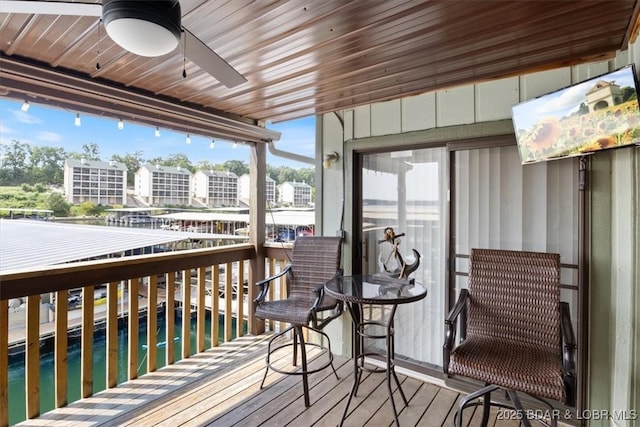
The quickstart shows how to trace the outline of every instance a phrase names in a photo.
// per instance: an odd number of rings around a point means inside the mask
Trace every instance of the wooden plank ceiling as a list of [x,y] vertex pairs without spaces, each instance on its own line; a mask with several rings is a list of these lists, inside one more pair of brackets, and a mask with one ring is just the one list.
[[[130,90],[153,94],[171,102],[255,120],[283,121],[426,92],[462,84],[493,79],[612,57],[617,49],[625,49],[637,30],[638,0],[517,0],[375,1],[313,0],[271,1],[229,0],[225,1],[181,0],[182,24],[245,76],[248,82],[229,89],[186,59],[179,50],[159,58],[140,57],[127,52],[111,41],[96,17],[61,16],[0,13],[0,48],[4,59],[24,61]],[[11,96],[11,87],[4,87],[0,95]],[[183,65],[188,77],[183,78]]]

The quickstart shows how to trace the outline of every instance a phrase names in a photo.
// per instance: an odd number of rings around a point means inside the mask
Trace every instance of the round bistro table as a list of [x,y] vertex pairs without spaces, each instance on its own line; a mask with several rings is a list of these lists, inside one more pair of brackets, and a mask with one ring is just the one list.
[[[325,284],[325,293],[334,298],[345,302],[351,315],[354,329],[353,344],[354,382],[340,423],[340,427],[346,418],[351,400],[357,393],[363,371],[372,372],[384,372],[386,376],[386,383],[396,423],[399,427],[398,415],[393,396],[391,381],[392,376],[395,381],[405,405],[408,403],[395,372],[394,325],[394,316],[398,305],[414,302],[426,298],[427,290],[423,285],[412,280],[395,279],[382,275],[355,275],[336,277]],[[382,368],[365,366],[365,360],[366,356],[381,355],[376,352],[363,352],[364,338],[385,340],[386,352],[385,356],[386,366]],[[380,306],[390,306],[390,311],[385,322],[383,315],[380,319],[365,319],[363,315],[363,305]]]

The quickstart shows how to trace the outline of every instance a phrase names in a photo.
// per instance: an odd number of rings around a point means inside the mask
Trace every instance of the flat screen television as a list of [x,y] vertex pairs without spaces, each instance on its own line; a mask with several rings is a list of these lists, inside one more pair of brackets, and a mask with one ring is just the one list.
[[512,107],[512,117],[517,143],[522,164],[581,155],[605,149],[615,148],[640,143],[640,108],[637,95],[638,87],[633,64],[617,70],[518,104]]

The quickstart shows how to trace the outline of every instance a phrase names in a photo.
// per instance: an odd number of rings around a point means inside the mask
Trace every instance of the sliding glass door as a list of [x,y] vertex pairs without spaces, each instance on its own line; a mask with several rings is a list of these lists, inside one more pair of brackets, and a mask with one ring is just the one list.
[[495,141],[495,147],[485,141],[480,149],[473,140],[446,146],[372,153],[359,153],[357,157],[361,172],[357,185],[359,205],[355,211],[361,226],[360,246],[354,271],[371,274],[394,268],[388,245],[383,243],[385,230],[388,226],[401,235],[399,249],[408,266],[416,262],[413,249],[419,254],[419,266],[410,276],[427,287],[428,294],[425,300],[399,307],[396,316],[396,357],[435,375],[441,372],[444,319],[450,305],[466,282],[469,250],[474,247],[555,252],[561,255],[562,299],[570,303],[577,333],[582,327],[578,310],[580,303],[578,276],[579,243],[578,239],[579,197],[578,160],[573,159],[521,166],[516,147],[504,139]]
[[[372,274],[387,269],[392,270],[397,267],[387,243],[383,243],[385,228],[390,227],[400,236],[399,252],[408,266],[419,261],[419,267],[409,276],[428,287],[428,296],[421,301],[399,307],[395,319],[396,357],[430,366],[441,366],[446,287],[445,282],[445,224],[447,201],[446,168],[446,149],[442,147],[371,154],[362,154],[361,196],[362,254],[361,273]],[[413,249],[419,254],[419,260],[415,257]]]

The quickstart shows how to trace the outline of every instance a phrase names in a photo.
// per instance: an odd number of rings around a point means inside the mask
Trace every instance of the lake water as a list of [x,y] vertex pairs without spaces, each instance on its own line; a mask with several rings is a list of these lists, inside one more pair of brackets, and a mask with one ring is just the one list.
[[[9,402],[9,424],[13,425],[26,419],[24,354],[10,357],[8,374],[9,378],[8,392]],[[40,368],[40,413],[48,412],[55,407],[54,370],[54,361],[52,349],[52,343],[48,343],[41,349]],[[106,341],[105,330],[94,332],[93,361],[93,386],[94,394],[106,388]],[[68,403],[80,399],[80,338],[73,340],[69,337],[68,360]],[[118,336],[118,384],[127,381],[128,335],[126,321],[119,327]],[[138,375],[146,374],[146,341],[147,335],[145,318],[141,318],[140,322],[138,358]],[[164,366],[166,362],[166,348],[162,344],[165,339],[165,330],[164,313],[158,313],[158,327],[157,335],[159,344],[157,354],[158,368]],[[174,361],[181,359],[181,331],[182,319],[176,316]],[[195,354],[196,338],[196,321],[194,317],[191,321],[191,354]],[[210,314],[207,312],[205,348],[210,348]],[[221,315],[219,319],[220,342],[224,342],[224,319]],[[233,326],[233,337],[236,337],[235,320]],[[243,328],[246,334],[247,325],[245,321]]]

